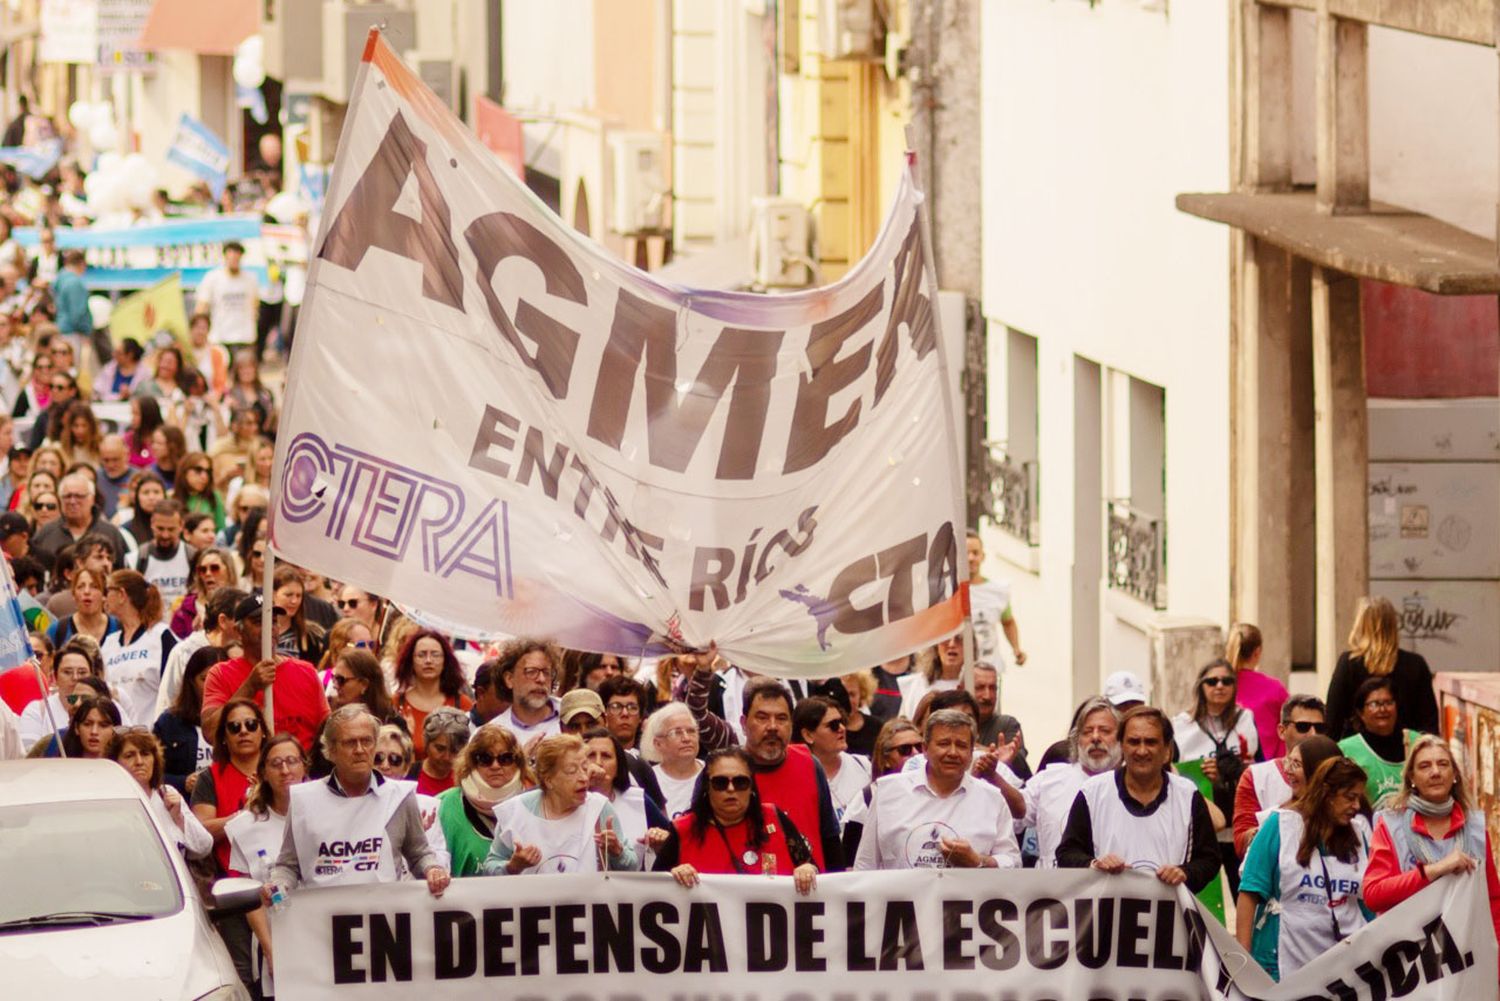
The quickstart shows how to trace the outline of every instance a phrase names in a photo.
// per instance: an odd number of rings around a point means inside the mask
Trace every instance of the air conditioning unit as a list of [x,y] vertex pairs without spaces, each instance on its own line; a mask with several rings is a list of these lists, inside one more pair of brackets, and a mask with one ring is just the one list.
[[608,227],[615,233],[627,235],[664,229],[667,185],[665,174],[667,155],[665,137],[657,133],[641,131],[621,131],[608,134],[609,165],[612,188]]
[[811,284],[813,277],[812,259],[809,254],[810,232],[809,216],[806,207],[794,200],[773,195],[753,198],[750,248],[752,272],[756,286],[762,288],[800,288]]
[[876,0],[820,0],[818,12],[819,46],[822,57],[829,60],[884,60],[883,36],[884,30],[877,8]]
[[388,42],[398,49],[411,49],[417,40],[415,15],[412,10],[381,2],[355,3],[350,0],[331,0],[322,7],[322,79],[319,93],[329,100],[341,103],[349,102],[354,79],[361,62],[370,27],[381,25]]

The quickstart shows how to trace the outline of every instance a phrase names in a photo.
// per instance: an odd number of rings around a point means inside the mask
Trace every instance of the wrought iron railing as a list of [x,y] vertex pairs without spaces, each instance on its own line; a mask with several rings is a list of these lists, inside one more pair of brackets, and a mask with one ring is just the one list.
[[979,478],[980,504],[983,514],[999,528],[1028,545],[1038,545],[1040,540],[1037,461],[1015,461],[1005,450],[1004,444],[991,442],[983,453],[984,468]]
[[1108,500],[1107,505],[1108,528],[1107,581],[1109,588],[1121,591],[1158,610],[1166,608],[1165,521],[1160,517],[1130,508],[1129,500]]

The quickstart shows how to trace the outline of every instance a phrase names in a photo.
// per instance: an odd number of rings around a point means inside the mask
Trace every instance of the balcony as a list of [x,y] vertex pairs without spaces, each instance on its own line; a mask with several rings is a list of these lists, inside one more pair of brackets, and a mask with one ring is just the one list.
[[1152,514],[1132,509],[1127,499],[1107,501],[1108,536],[1105,574],[1109,588],[1123,593],[1158,611],[1166,609],[1165,537],[1166,532],[1164,519]]
[[1040,541],[1038,490],[1039,482],[1037,461],[1017,461],[1007,453],[1003,442],[987,442],[976,487],[980,494],[978,501],[984,515],[1005,533],[1026,546],[1035,547]]

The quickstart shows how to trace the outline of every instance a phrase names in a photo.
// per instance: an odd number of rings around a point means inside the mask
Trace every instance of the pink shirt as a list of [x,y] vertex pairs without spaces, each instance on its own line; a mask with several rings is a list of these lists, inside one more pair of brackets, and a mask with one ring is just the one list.
[[1242,669],[1237,673],[1236,700],[1238,705],[1251,711],[1255,721],[1264,760],[1270,760],[1284,756],[1285,746],[1277,731],[1281,709],[1288,696],[1288,691],[1280,681],[1254,670]]

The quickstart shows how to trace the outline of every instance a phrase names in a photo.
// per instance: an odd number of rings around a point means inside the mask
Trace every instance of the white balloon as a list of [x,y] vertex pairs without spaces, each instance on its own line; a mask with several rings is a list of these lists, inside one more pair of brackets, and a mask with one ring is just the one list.
[[252,89],[260,87],[265,78],[263,59],[263,40],[256,34],[248,37],[236,50],[233,66],[233,76],[239,86]]
[[75,101],[68,110],[68,120],[79,132],[87,132],[92,125],[94,115],[93,106],[87,102],[81,101]]
[[96,294],[89,297],[87,301],[90,314],[95,328],[107,327],[114,305],[108,297]]
[[107,151],[115,149],[118,139],[117,131],[112,121],[96,122],[89,132],[90,145],[97,151]]
[[120,169],[124,158],[117,152],[111,151],[100,154],[95,167],[95,173],[109,175],[113,174]]

